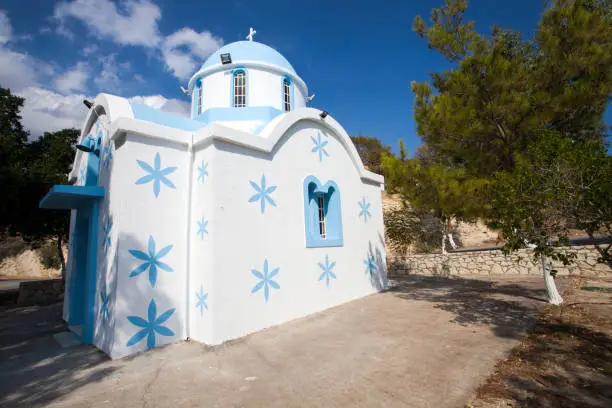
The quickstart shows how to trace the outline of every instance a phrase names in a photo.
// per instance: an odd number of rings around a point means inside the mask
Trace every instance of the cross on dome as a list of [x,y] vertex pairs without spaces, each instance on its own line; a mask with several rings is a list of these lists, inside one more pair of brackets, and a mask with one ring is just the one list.
[[253,37],[256,33],[256,29],[255,31],[251,26],[250,28],[249,35],[245,38],[249,41],[253,41]]

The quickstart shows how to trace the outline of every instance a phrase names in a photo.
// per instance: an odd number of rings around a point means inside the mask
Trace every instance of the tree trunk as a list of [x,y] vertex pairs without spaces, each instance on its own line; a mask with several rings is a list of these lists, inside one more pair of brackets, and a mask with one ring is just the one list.
[[554,277],[551,274],[552,268],[552,264],[549,258],[542,254],[541,259],[545,285],[549,298],[549,303],[556,305],[563,303],[563,299],[559,293],[557,289]]
[[448,239],[450,244],[453,249],[453,250],[457,249],[457,246],[453,239],[452,232],[449,232],[447,235]]
[[62,248],[62,240],[61,235],[57,235],[57,245],[58,255],[60,260],[61,266],[61,272],[62,282],[65,283],[65,273],[66,267],[65,260]]

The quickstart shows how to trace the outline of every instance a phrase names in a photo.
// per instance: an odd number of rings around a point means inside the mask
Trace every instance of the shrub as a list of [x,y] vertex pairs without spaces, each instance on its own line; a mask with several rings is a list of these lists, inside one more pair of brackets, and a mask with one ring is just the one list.
[[61,267],[61,263],[55,242],[48,242],[43,245],[40,249],[39,255],[41,264],[46,268],[53,269],[57,269]]

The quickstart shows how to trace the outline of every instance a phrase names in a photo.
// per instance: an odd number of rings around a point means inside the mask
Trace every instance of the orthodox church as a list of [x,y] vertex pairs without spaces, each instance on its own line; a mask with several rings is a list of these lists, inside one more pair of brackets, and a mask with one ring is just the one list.
[[190,80],[184,92],[192,98],[190,119],[107,94],[99,94],[88,110],[67,184],[54,186],[39,204],[43,208],[71,210],[70,235],[63,317],[79,341],[94,345],[114,359],[155,347],[188,339],[214,345],[380,291],[387,286],[381,194],[384,178],[365,169],[353,143],[342,126],[325,111],[309,107],[308,87],[289,62],[273,48],[253,40],[253,29],[245,41],[230,43],[212,54]]

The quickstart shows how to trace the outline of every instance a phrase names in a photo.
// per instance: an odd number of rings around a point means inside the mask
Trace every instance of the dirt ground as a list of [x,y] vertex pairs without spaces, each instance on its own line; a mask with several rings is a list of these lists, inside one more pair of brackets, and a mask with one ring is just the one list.
[[124,406],[179,407],[419,407],[451,408],[463,407],[498,361],[515,347],[528,328],[533,326],[546,299],[542,281],[531,277],[501,278],[493,282],[485,279],[424,277],[403,278],[388,292],[373,295],[215,347],[210,347],[193,342],[185,342],[157,349],[113,362],[91,346],[79,345],[63,349],[49,332],[63,330],[59,324],[61,305],[37,308],[7,310],[0,314],[0,407],[107,407]]
[[533,330],[511,353],[509,357],[499,362],[494,372],[477,391],[476,396],[468,406],[476,408],[523,407],[577,407],[585,408],[612,407],[612,280],[579,279],[564,295],[565,303],[562,307],[547,306]]

